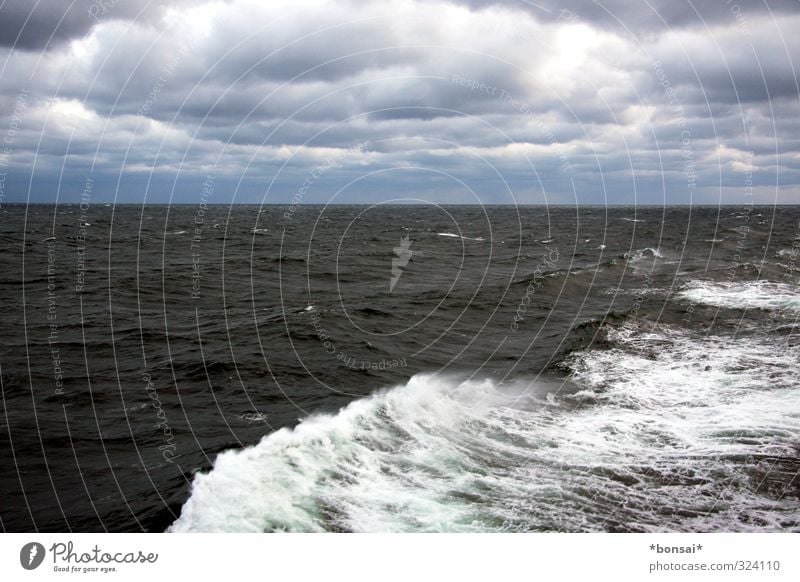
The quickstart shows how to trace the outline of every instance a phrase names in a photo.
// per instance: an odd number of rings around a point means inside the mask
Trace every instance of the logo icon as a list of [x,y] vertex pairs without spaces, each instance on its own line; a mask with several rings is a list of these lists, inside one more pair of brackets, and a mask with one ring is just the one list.
[[403,268],[407,265],[413,255],[413,251],[410,250],[411,241],[410,240],[409,235],[401,236],[399,245],[393,248],[393,251],[395,255],[392,259],[392,275],[389,286],[389,292],[392,293],[403,272]]
[[45,549],[42,544],[35,542],[30,542],[23,546],[20,552],[20,562],[23,568],[27,570],[33,570],[40,566],[45,557]]

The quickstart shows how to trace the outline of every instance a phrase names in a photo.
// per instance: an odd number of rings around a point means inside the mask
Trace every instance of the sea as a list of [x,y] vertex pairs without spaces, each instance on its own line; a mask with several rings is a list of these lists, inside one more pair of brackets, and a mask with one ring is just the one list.
[[800,211],[799,207],[719,206],[709,207],[290,205],[109,205],[86,200],[80,204],[4,205],[0,209],[0,388],[0,528],[18,532],[729,532],[800,531],[800,286]]

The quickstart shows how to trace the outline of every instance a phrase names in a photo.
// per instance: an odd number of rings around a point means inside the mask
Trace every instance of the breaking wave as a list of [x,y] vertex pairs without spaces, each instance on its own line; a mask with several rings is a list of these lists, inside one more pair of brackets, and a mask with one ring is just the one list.
[[415,375],[408,383],[351,403],[337,414],[311,416],[294,428],[275,431],[253,447],[220,453],[211,472],[196,475],[190,497],[170,531],[352,531],[375,532],[430,531],[759,531],[800,527],[800,493],[793,479],[799,469],[800,390],[797,386],[799,348],[787,345],[778,350],[773,342],[697,336],[674,327],[628,323],[606,331],[613,348],[576,351],[564,362],[572,371],[569,391],[535,382],[507,385],[432,375]]
[[800,294],[796,286],[788,283],[778,283],[761,280],[749,282],[718,282],[692,281],[684,289],[679,292],[678,296],[692,302],[725,308],[742,309],[787,310],[800,311]]

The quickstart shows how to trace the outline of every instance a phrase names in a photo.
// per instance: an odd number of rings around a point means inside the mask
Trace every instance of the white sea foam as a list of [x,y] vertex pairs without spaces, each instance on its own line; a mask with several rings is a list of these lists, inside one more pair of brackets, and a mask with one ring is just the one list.
[[796,459],[800,417],[800,388],[796,385],[799,349],[766,341],[711,338],[697,339],[673,327],[642,331],[627,326],[609,335],[616,349],[579,352],[569,360],[579,390],[570,395],[515,399],[491,381],[463,382],[432,375],[415,375],[405,385],[353,402],[337,414],[312,416],[295,428],[273,432],[255,446],[219,454],[210,473],[196,475],[190,497],[170,531],[515,531],[548,530],[733,531],[800,527],[800,501],[756,491],[756,470],[775,475],[774,458]]
[[459,238],[464,240],[468,240],[481,242],[485,240],[483,237],[469,237],[456,234],[452,233],[437,233],[438,236],[453,238]]
[[691,281],[686,288],[677,293],[679,297],[692,302],[726,308],[745,309],[783,310],[800,311],[800,291],[797,286],[786,283],[763,281],[747,282],[723,282]]
[[268,416],[266,413],[258,412],[249,412],[238,415],[239,418],[250,422],[259,422],[263,423],[267,420]]
[[660,249],[647,247],[647,248],[637,250],[625,253],[624,257],[630,264],[635,265],[639,263],[653,263],[658,258],[663,258],[663,254],[661,253]]

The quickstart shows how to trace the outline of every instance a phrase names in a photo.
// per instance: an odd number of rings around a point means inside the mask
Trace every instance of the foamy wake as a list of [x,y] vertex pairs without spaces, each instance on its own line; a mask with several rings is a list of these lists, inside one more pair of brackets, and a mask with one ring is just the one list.
[[678,296],[692,302],[726,308],[745,309],[785,310],[800,311],[800,293],[795,285],[765,281],[741,282],[715,282],[693,281],[686,288],[679,292]]
[[431,375],[415,375],[407,384],[352,403],[335,415],[311,416],[293,430],[281,429],[250,448],[218,454],[213,470],[195,477],[191,495],[170,531],[369,531],[605,531],[707,531],[774,530],[800,527],[800,502],[791,479],[797,470],[800,398],[797,382],[799,348],[767,341],[695,338],[675,328],[662,327],[642,331],[630,325],[609,334],[616,349],[580,352],[569,360],[579,392],[542,399],[508,392],[489,381],[463,382]]

